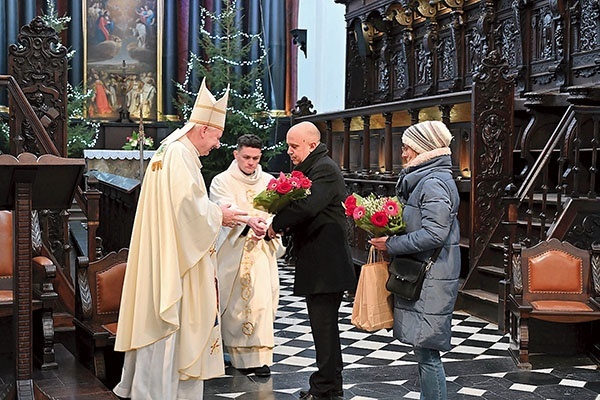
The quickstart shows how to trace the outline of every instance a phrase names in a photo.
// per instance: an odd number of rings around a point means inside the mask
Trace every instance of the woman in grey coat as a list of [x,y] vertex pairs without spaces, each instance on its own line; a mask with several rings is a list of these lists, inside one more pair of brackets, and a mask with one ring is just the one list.
[[370,243],[378,249],[387,251],[390,256],[412,254],[425,261],[440,246],[441,251],[435,263],[427,273],[419,300],[412,302],[395,297],[393,335],[400,341],[413,345],[418,362],[421,388],[421,400],[447,399],[445,374],[439,351],[450,351],[452,313],[457,296],[460,270],[459,227],[457,217],[459,206],[459,195],[451,172],[450,143],[452,135],[444,124],[438,121],[427,121],[408,127],[402,137],[402,154],[404,166],[396,186],[397,196],[404,205],[403,216],[406,226],[406,234],[371,239]]

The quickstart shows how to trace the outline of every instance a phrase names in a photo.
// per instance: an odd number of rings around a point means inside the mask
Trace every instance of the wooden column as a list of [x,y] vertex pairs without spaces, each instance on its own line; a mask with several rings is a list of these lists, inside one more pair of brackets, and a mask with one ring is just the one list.
[[[452,169],[455,175],[456,176],[460,174],[460,143],[461,139],[460,134],[459,137],[454,137],[450,144],[452,161]],[[450,114],[452,109],[455,105],[440,105],[439,108],[442,114],[441,120],[450,130],[450,121],[451,123]]]
[[343,166],[342,170],[346,172],[350,171],[350,130],[351,118],[348,117],[343,119],[344,127],[343,155]]
[[370,172],[370,150],[371,152],[370,145],[370,121],[371,115],[366,115],[362,117],[363,121],[363,149],[362,156],[362,170],[365,174]]
[[100,198],[102,194],[98,189],[98,179],[94,176],[90,176],[88,180],[88,188],[84,193],[87,200],[87,206],[86,215],[88,220],[87,225],[88,239],[87,237],[88,256],[89,261],[92,262],[96,260],[96,256],[99,251],[96,247],[97,247],[96,239],[97,235],[97,230],[99,225],[100,203]]
[[409,109],[408,111],[410,115],[411,119],[411,125],[413,125],[419,122],[419,117],[420,109]]
[[14,298],[13,307],[13,320],[15,343],[15,374],[17,399],[34,399],[32,374],[33,370],[32,363],[32,266],[31,261],[32,255],[31,236],[32,186],[37,170],[22,169],[15,172],[13,176],[15,183],[15,200],[13,222],[13,231],[15,235],[14,246],[14,256],[15,260],[14,267],[13,294]]
[[386,174],[393,174],[393,146],[392,127],[392,123],[393,113],[387,112],[383,114],[385,119],[384,142],[384,165]]
[[329,156],[332,156],[332,148],[333,144],[332,133],[332,121],[327,119],[326,124],[326,145],[328,149]]

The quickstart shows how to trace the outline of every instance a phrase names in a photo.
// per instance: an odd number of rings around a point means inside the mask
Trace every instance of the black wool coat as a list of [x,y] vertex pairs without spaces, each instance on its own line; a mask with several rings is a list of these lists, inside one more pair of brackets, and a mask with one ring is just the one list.
[[298,295],[341,292],[354,289],[356,281],[347,235],[345,214],[342,204],[346,196],[344,181],[339,167],[327,154],[327,147],[321,143],[294,169],[305,174],[312,182],[311,193],[306,198],[291,202],[288,206],[277,213],[272,222],[273,229],[277,232],[284,232],[293,236],[292,254],[295,258],[295,274],[294,293]]

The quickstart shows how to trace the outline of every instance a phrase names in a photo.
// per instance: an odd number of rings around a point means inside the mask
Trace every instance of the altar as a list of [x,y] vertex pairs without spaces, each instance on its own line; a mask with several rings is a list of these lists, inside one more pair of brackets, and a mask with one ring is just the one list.
[[141,161],[140,150],[117,150],[95,149],[84,149],[84,156],[88,171],[96,170],[101,172],[105,172],[125,177],[139,180],[143,174],[139,171],[145,171],[149,161],[154,154],[156,150],[145,150],[143,153],[143,158]]

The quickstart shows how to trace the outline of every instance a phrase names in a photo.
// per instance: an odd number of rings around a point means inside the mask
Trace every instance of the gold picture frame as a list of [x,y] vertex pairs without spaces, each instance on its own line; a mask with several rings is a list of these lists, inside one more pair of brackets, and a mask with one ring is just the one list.
[[161,57],[163,5],[162,0],[84,0],[83,17],[84,43],[84,89],[93,91],[87,106],[86,112],[89,119],[102,121],[138,122],[141,116],[147,121],[158,120],[162,112]]

